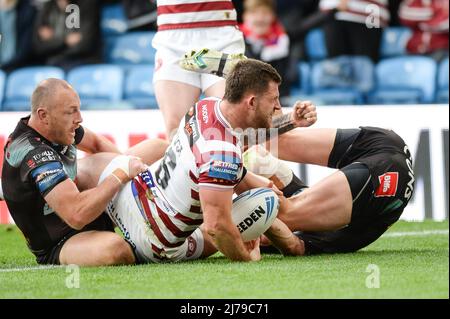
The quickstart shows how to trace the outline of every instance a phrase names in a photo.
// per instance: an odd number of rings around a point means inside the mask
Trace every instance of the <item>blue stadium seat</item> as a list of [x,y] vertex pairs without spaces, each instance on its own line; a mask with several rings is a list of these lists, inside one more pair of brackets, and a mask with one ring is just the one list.
[[127,19],[124,12],[123,6],[120,2],[120,4],[116,4],[108,5],[103,6],[101,10],[101,21],[100,25],[101,29],[103,35],[114,35],[121,34],[126,32],[128,27],[127,23],[128,23]]
[[431,103],[434,101],[436,84],[436,64],[434,60],[428,57],[420,56],[405,56],[386,59],[378,63],[375,70],[376,78],[376,89],[369,95],[369,102],[373,104],[402,104]]
[[16,70],[9,74],[6,81],[6,88],[3,105],[3,111],[30,111],[30,98],[37,84],[43,80],[49,78],[55,78],[64,79],[64,72],[62,69],[55,67],[29,67]]
[[407,54],[406,50],[406,46],[408,41],[411,36],[412,32],[410,28],[404,27],[388,27],[383,30],[380,47],[380,57],[383,58],[399,56]]
[[121,101],[123,93],[123,88],[124,76],[123,71],[120,67],[112,65],[86,65],[74,69],[69,72],[66,80],[73,86],[80,96],[82,109],[112,109],[117,108]]
[[368,57],[358,56],[340,56],[335,58],[315,63],[312,68],[311,80],[312,94],[319,96],[322,101],[326,104],[335,105],[347,105],[360,104],[364,103],[364,98],[366,94],[372,90],[374,83],[374,65]]
[[138,64],[154,64],[155,49],[151,45],[154,34],[154,32],[133,32],[113,38],[106,39],[105,52],[105,58],[108,63],[125,65]]
[[439,66],[438,72],[437,87],[438,85],[437,91],[436,102],[441,103],[449,103],[449,59],[448,57],[442,61],[441,62]]
[[6,74],[1,70],[0,71],[0,112],[2,109],[2,105],[3,97],[4,93],[5,85]]
[[305,62],[300,61],[297,65],[298,71],[298,76],[299,86],[293,86],[291,89],[291,95],[305,95],[309,93],[310,91],[310,79],[311,69],[310,65],[306,62]]
[[131,103],[135,108],[140,109],[150,108],[151,109],[157,109],[158,107],[155,95],[152,81],[153,77],[153,72],[154,68],[153,65],[148,65],[144,66],[137,66],[133,67],[128,70],[125,83],[124,98],[125,101]]
[[308,32],[305,38],[305,48],[307,56],[311,60],[321,60],[327,58],[328,54],[327,51],[325,38],[324,33],[322,29],[317,28]]

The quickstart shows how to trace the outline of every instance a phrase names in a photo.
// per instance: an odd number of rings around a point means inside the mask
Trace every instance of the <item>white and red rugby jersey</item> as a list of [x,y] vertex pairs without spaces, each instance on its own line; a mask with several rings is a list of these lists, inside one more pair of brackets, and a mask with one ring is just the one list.
[[237,14],[231,0],[157,0],[157,11],[158,15],[157,19],[158,29],[160,31],[177,29],[215,27],[228,26],[237,26]]
[[150,167],[151,174],[143,173],[134,182],[134,190],[135,196],[140,198],[141,212],[145,215],[156,237],[154,252],[158,253],[180,246],[185,240],[203,221],[202,211],[200,206],[199,187],[207,187],[220,190],[232,188],[241,180],[243,172],[241,145],[238,135],[231,128],[229,124],[220,112],[219,106],[221,100],[216,98],[208,98],[198,102],[186,115],[182,120],[177,132],[165,154],[164,158]]

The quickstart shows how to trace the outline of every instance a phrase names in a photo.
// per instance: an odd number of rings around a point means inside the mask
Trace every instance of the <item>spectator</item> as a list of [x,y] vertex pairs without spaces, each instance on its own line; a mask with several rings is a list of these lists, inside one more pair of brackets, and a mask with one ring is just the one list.
[[33,59],[31,41],[32,43],[32,21],[34,20],[36,11],[30,0],[5,0],[0,2],[0,33],[1,37],[0,44],[0,68],[8,72],[31,63]]
[[[33,47],[37,55],[43,58],[45,64],[62,67],[66,70],[82,64],[95,63],[100,61],[99,57],[101,46],[99,46],[100,38],[100,15],[99,4],[97,0],[77,0],[73,1],[65,0],[51,0],[46,2],[38,13],[33,41]],[[76,23],[77,17],[75,16],[77,12],[67,7],[72,4],[77,5],[79,9],[79,24]]]
[[376,3],[371,3],[361,0],[321,0],[319,6],[322,11],[338,10],[335,14],[333,20],[324,26],[325,37],[329,57],[333,57],[341,55],[362,55],[370,57],[373,62],[377,62],[379,57],[382,29],[389,24],[390,15],[388,9],[388,0],[377,0]]
[[448,0],[406,0],[401,3],[399,14],[402,23],[412,29],[412,35],[407,44],[407,52],[414,54],[429,54],[438,61],[448,55],[449,41],[449,4]]
[[[244,4],[243,24],[240,27],[244,35],[246,47],[246,53],[247,57],[264,61],[272,65],[280,74],[284,79],[288,70],[290,41],[282,25],[277,18],[275,8],[275,4],[273,0],[246,0]],[[281,98],[289,96],[289,91],[290,85],[289,81],[284,81],[280,87],[280,94]]]

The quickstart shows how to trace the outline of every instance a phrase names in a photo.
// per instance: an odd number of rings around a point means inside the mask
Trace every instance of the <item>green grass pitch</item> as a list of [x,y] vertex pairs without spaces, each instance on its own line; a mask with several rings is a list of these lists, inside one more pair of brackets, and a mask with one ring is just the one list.
[[427,221],[422,223],[398,222],[379,240],[357,253],[288,258],[277,255],[264,255],[260,263],[237,263],[228,261],[219,253],[205,260],[173,264],[154,264],[134,266],[90,268],[80,268],[77,282],[74,270],[64,267],[40,269],[27,249],[23,238],[15,226],[0,225],[0,298],[169,298],[173,299],[252,298],[300,299],[305,298],[449,298],[449,248],[448,221],[442,222]]

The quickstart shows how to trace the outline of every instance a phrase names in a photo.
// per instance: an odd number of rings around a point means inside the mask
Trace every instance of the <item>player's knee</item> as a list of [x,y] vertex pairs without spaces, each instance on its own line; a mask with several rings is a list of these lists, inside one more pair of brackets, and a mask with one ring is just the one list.
[[132,264],[136,261],[132,250],[130,246],[124,239],[117,235],[111,237],[107,246],[107,265],[115,265]]

